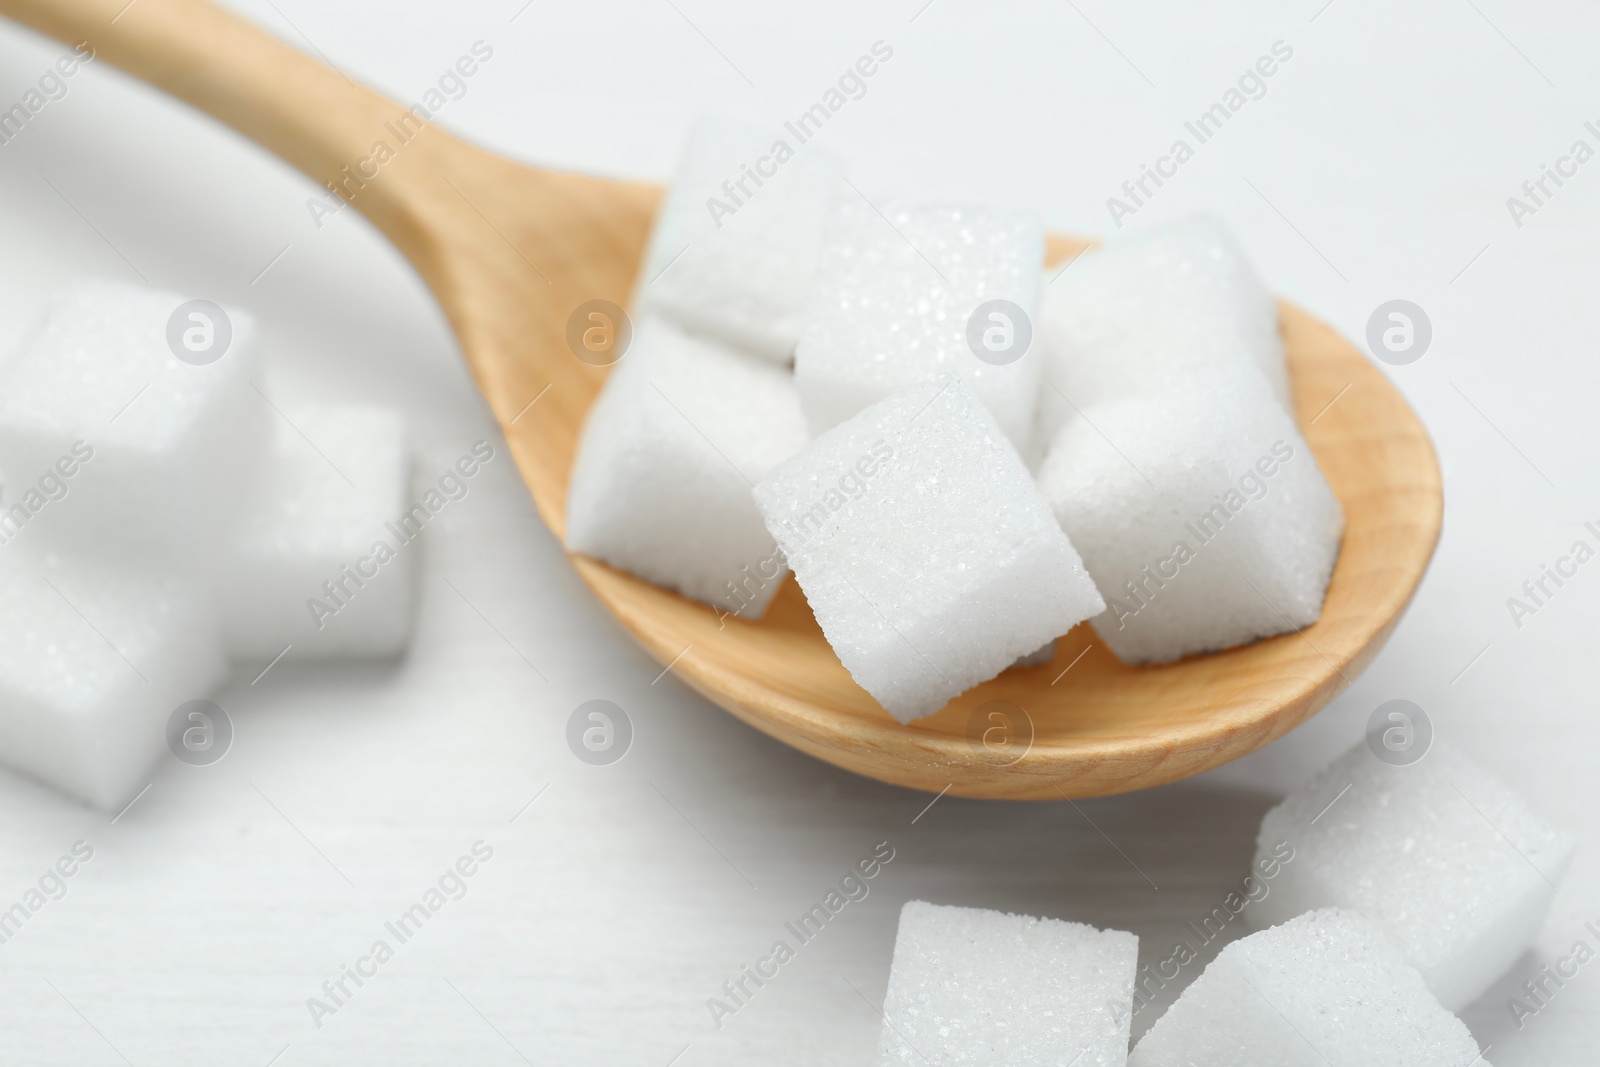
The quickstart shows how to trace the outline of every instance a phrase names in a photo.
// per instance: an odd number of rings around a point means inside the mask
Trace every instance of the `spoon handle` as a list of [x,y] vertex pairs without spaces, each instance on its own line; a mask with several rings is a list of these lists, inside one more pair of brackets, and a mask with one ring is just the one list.
[[71,46],[86,42],[96,56],[214,116],[326,187],[331,187],[404,248],[419,234],[415,206],[422,191],[409,168],[386,169],[380,181],[363,177],[375,143],[385,137],[385,126],[410,115],[404,107],[280,41],[261,28],[204,0],[0,0],[0,13]]

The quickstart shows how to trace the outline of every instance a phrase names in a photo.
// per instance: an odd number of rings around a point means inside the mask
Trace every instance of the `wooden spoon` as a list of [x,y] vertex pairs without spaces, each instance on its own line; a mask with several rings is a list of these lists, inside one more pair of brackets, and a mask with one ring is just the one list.
[[[1347,517],[1343,546],[1319,622],[1304,631],[1165,666],[1134,668],[1121,663],[1083,625],[1063,640],[1051,664],[1010,670],[908,728],[896,724],[847,674],[823,638],[796,584],[787,582],[759,623],[730,618],[584,557],[571,557],[581,576],[626,629],[679,678],[741,719],[805,752],[885,782],[970,796],[1045,799],[1115,793],[1177,780],[1237,758],[1288,732],[1337,694],[1378,652],[1420,580],[1437,540],[1442,514],[1441,479],[1431,444],[1414,414],[1381,375],[1333,330],[1293,306],[1281,306],[1298,420]],[[87,41],[98,56],[204,110],[346,197],[409,258],[441,305],[545,521],[559,537],[564,530],[567,482],[582,419],[606,372],[577,358],[565,340],[569,316],[592,299],[626,302],[660,196],[658,187],[533,169],[486,153],[430,126],[402,141],[396,134],[408,110],[202,0],[0,0],[0,11],[70,45]],[[1059,263],[1083,242],[1053,237],[1047,258]],[[380,165],[372,162],[379,141],[394,153]]]

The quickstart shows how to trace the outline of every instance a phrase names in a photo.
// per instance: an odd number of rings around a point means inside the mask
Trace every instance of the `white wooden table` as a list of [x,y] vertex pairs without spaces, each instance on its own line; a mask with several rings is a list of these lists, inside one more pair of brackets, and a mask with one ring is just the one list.
[[[693,696],[631,645],[582,590],[502,454],[427,534],[415,650],[402,666],[333,668],[281,663],[254,685],[242,677],[218,697],[238,726],[233,751],[212,768],[169,763],[118,822],[0,774],[0,908],[19,898],[77,840],[91,843],[94,858],[0,950],[0,1062],[30,1064],[871,1064],[898,905],[914,897],[1065,917],[1137,931],[1151,960],[1243,874],[1259,816],[1278,796],[1357,738],[1376,704],[1403,696],[1583,840],[1540,947],[1560,955],[1600,913],[1594,628],[1600,623],[1600,567],[1585,569],[1518,629],[1505,602],[1600,515],[1596,452],[1600,162],[1584,165],[1517,227],[1505,201],[1588,132],[1600,79],[1591,57],[1600,14],[1570,1],[1532,12],[1485,0],[1400,11],[1366,0],[1208,5],[1017,4],[1003,16],[964,0],[738,6],[708,0],[427,4],[241,0],[241,7],[286,38],[398,96],[415,100],[479,40],[494,51],[438,121],[518,158],[607,174],[664,178],[688,121],[706,109],[785,115],[805,109],[878,39],[895,55],[822,134],[873,195],[996,202],[1041,210],[1058,230],[1113,232],[1107,202],[1279,40],[1293,57],[1127,221],[1132,227],[1204,210],[1224,214],[1273,286],[1360,338],[1375,306],[1403,296],[1428,311],[1435,339],[1423,360],[1388,370],[1433,431],[1446,471],[1448,522],[1434,567],[1384,656],[1328,710],[1282,743],[1198,781],[1073,806],[939,800],[854,777],[782,747]],[[0,346],[10,345],[53,286],[86,272],[154,282],[254,308],[272,346],[274,386],[288,399],[371,398],[402,404],[415,420],[423,479],[493,431],[438,312],[409,268],[351,211],[315,224],[311,184],[226,131],[103,66],[90,65],[0,153]],[[1495,1065],[1590,1063],[1600,1032],[1600,969],[1586,969],[1519,1031],[1504,1006],[1516,978],[1467,1013]],[[895,851],[865,900],[851,904],[719,1030],[705,1004],[879,841]],[[614,766],[586,766],[564,744],[567,715],[588,699],[615,700],[636,724],[632,751]],[[18,100],[63,49],[11,26],[0,27],[0,106]],[[480,840],[493,856],[403,945],[385,930]],[[306,1003],[358,962],[369,976],[315,1021]],[[393,958],[361,962],[387,936]]]

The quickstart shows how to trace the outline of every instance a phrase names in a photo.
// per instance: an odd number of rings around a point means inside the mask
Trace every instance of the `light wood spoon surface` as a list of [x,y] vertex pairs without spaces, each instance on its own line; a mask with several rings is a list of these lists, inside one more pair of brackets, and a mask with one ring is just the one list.
[[[787,581],[760,622],[719,618],[712,610],[581,556],[571,560],[591,589],[636,640],[680,679],[746,722],[806,752],[862,774],[912,787],[969,796],[1046,799],[1115,793],[1170,782],[1233,760],[1287,733],[1336,695],[1378,653],[1421,579],[1438,538],[1443,509],[1440,473],[1426,432],[1397,392],[1346,340],[1306,313],[1285,303],[1280,310],[1299,422],[1348,519],[1341,551],[1319,622],[1299,633],[1155,668],[1124,666],[1083,624],[1059,643],[1054,663],[1008,671],[909,727],[897,725],[849,676],[826,643],[796,583]],[[97,56],[211,114],[323,184],[342,185],[349,200],[408,257],[447,315],[478,386],[493,409],[542,518],[559,537],[564,530],[567,483],[581,422],[607,371],[576,358],[565,340],[570,315],[596,298],[626,304],[661,193],[659,187],[535,169],[493,156],[432,126],[401,145],[391,130],[407,110],[203,0],[0,0],[0,12],[70,45],[87,41]],[[369,179],[350,177],[382,140],[395,152]],[[1060,236],[1049,241],[1048,260],[1060,263],[1084,243]]]

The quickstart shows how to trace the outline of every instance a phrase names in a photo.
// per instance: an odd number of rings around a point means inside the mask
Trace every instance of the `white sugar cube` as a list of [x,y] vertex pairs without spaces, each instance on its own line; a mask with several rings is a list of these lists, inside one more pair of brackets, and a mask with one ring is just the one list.
[[960,379],[949,375],[896,392],[825,434],[765,477],[755,488],[761,512],[796,574],[825,636],[855,680],[902,723],[934,712],[962,691],[988,679],[1104,607],[1076,552],[997,424]]
[[793,355],[822,240],[822,224],[830,199],[840,191],[842,171],[835,159],[817,146],[800,144],[782,130],[766,131],[723,122],[704,122],[692,132],[659,215],[637,284],[634,307],[667,316],[686,328],[714,336],[731,345],[787,363]]
[[1037,666],[1050,663],[1053,659],[1056,649],[1056,642],[1052,640],[1033,652],[1018,658],[1012,666],[1023,667]]
[[[1043,258],[1043,229],[1035,218],[999,211],[885,205],[881,210],[859,198],[839,201],[829,219],[821,261],[796,356],[796,380],[813,434],[823,432],[900,388],[946,373],[958,373],[994,416],[1008,438],[1024,456],[1030,455],[1042,362],[1030,338]],[[985,358],[979,358],[968,338],[973,319]],[[984,306],[991,301],[1007,301],[1015,310]]]
[[1095,629],[1120,659],[1131,663],[1164,662],[1297,629],[1316,621],[1337,556],[1343,525],[1342,510],[1297,428],[1259,373],[1247,367],[1234,374],[1213,376],[1200,388],[1097,403],[1068,420],[1055,439],[1039,472],[1039,485],[1107,601],[1107,612],[1094,620]]
[[1039,316],[1046,382],[1041,391],[1040,431],[1048,442],[1077,405],[1079,409],[1103,401],[1125,399],[1186,385],[1194,372],[1253,365],[1266,376],[1283,406],[1290,407],[1287,369],[1275,304],[1222,224],[1213,218],[1197,218],[1144,233],[1084,253],[1043,288]]
[[[273,660],[288,649],[291,659],[397,655],[405,649],[411,629],[414,568],[418,549],[409,545],[416,532],[406,522],[410,465],[402,415],[396,410],[361,406],[322,406],[283,410],[264,471],[228,536],[213,577],[226,652],[237,661]],[[464,496],[469,489],[464,476],[451,471],[445,491]]]
[[100,807],[116,811],[149,782],[152,766],[165,749],[168,718],[180,704],[205,697],[222,681],[227,667],[217,639],[217,623],[204,589],[188,580],[61,555],[29,552],[10,546],[0,549],[0,679],[0,758],[10,767]]
[[[155,558],[186,568],[213,550],[219,532],[257,470],[268,439],[270,408],[250,382],[259,365],[254,325],[247,315],[209,307],[175,315],[187,302],[181,296],[120,283],[79,282],[54,294],[43,319],[0,366],[0,448],[8,488],[0,532],[16,534],[20,526],[37,526],[39,544],[71,544],[93,553]],[[53,499],[46,483],[62,482],[62,496]],[[55,477],[74,458],[72,476]]]
[[568,494],[567,547],[747,618],[759,618],[788,569],[756,507],[751,487],[775,465],[805,445],[807,433],[791,374],[781,367],[687,333],[660,319],[640,323],[630,350],[609,378],[585,423]]
[[1139,939],[1130,933],[1059,920],[911,901],[902,908],[883,1014],[879,1051],[880,1064],[925,1066],[1003,1064],[1012,1067],[1122,1067],[1127,1062],[1131,997]]
[[[1573,857],[1575,839],[1540,819],[1521,798],[1449,744],[1435,741],[1420,761],[1400,766],[1382,761],[1362,742],[1267,814],[1259,831],[1258,854],[1285,841],[1295,852],[1274,883],[1272,893],[1251,912],[1252,922],[1273,923],[1310,908],[1337,906],[1358,909],[1380,925],[1446,1007],[1457,1011],[1478,997],[1535,942],[1559,882]],[[1416,729],[1397,719],[1393,730]]]
[[1371,922],[1355,912],[1328,909],[1312,912],[1229,944],[1142,1038],[1129,1057],[1129,1067],[1488,1067],[1465,1025],[1436,1002],[1419,975]]

